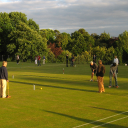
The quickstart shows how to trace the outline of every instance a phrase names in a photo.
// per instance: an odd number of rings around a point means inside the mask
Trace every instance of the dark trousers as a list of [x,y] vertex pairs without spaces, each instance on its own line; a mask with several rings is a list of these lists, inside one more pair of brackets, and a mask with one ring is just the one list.
[[38,60],[38,61],[38,67],[40,65],[41,67],[40,60]]

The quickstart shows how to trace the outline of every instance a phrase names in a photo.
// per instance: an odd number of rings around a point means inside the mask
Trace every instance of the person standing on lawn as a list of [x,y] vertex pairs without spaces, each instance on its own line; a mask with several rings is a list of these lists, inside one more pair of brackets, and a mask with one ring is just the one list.
[[7,64],[7,63],[8,62],[4,61],[3,60],[2,67],[0,67],[0,97],[5,98],[6,98],[6,92],[7,82],[9,82],[8,77],[8,73],[6,68]]
[[43,56],[43,64],[45,64],[45,59],[46,59],[44,55]]
[[41,61],[41,58],[38,54],[38,67],[40,65],[41,67],[40,59]]
[[67,53],[66,58],[66,67],[68,67],[68,60],[69,58]]
[[104,78],[105,70],[105,66],[103,65],[101,60],[99,60],[98,63],[97,74],[96,75],[98,79],[98,80],[99,93],[105,92],[103,78]]
[[19,64],[19,56],[18,54],[16,58],[17,60],[17,64]]
[[[112,86],[112,76],[114,81],[115,79],[115,84],[117,89],[119,87],[117,81],[117,72],[116,74],[117,67],[116,63],[114,63],[110,65],[110,69],[109,78],[109,88],[113,87]],[[114,86],[114,85],[113,84],[113,86]]]
[[116,55],[113,61],[113,63],[116,63],[117,67],[116,74],[118,74],[118,69],[119,61]]
[[91,72],[91,77],[90,81],[95,81],[93,79],[94,75],[97,71],[97,66],[98,68],[97,64],[92,61],[90,62],[90,66],[92,73]]

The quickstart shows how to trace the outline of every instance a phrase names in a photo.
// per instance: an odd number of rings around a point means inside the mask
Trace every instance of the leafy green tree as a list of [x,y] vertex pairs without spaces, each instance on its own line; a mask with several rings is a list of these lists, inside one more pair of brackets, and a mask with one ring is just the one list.
[[[83,35],[77,31],[72,35],[72,38],[74,38],[73,43],[73,44],[71,52],[75,55],[80,54],[85,51],[86,51],[87,47],[87,44],[85,40]],[[76,35],[77,35],[77,36],[76,37]]]
[[10,42],[9,43],[10,39],[8,37],[8,36],[10,33],[12,29],[12,26],[11,21],[9,17],[8,13],[4,13],[6,12],[2,13],[1,11],[0,16],[0,53],[1,55],[5,55],[7,57],[8,54],[6,48],[7,50],[7,46]]
[[[118,57],[120,61],[120,64],[122,62],[126,63],[124,62],[128,62],[127,58],[128,54],[128,32],[126,31],[123,32],[123,33],[119,35],[119,39],[120,40],[116,41],[117,45],[116,52]],[[123,59],[123,60],[122,61],[122,59]]]
[[60,34],[59,30],[54,30],[55,36],[55,38]]
[[68,34],[64,32],[60,34],[56,37],[56,41],[55,39],[57,45],[60,47],[62,47],[63,50],[65,50],[67,45],[69,42],[70,38],[70,34]]
[[12,12],[8,14],[6,13],[0,13],[0,51],[1,55],[6,55],[6,59],[8,54],[12,56],[16,55],[14,54],[18,54],[20,55],[20,59],[24,59],[23,60],[31,58],[31,59],[34,58],[35,55],[47,53],[47,40],[46,38],[41,36],[39,32],[39,26],[36,22],[31,19],[27,20],[27,18],[25,14],[20,12]]
[[113,63],[113,55],[115,51],[116,50],[112,47],[114,46],[111,47],[107,49],[106,48],[106,53],[103,59],[105,64],[109,64]]
[[107,48],[108,48],[108,47],[110,36],[109,32],[108,34],[104,32],[105,33],[101,33],[99,40],[100,43],[99,46],[103,47],[103,46]]
[[6,50],[11,53],[15,51],[15,53],[20,55],[21,57],[21,59],[25,60],[29,58],[34,58],[34,56],[38,54],[42,54],[42,52],[46,52],[47,50],[47,41],[44,37],[43,39],[39,33],[38,35],[38,32],[32,29],[26,24],[20,21],[19,20],[19,24],[16,25],[16,30],[13,30],[10,34],[9,36],[13,41],[17,43],[14,44],[14,43],[7,45],[8,49]]
[[82,54],[82,52],[87,51],[91,48],[89,47],[93,47],[94,45],[94,38],[87,33],[89,32],[87,32],[83,29],[79,29],[79,30],[74,32],[74,33],[71,34],[71,38],[72,40],[68,41],[72,43],[68,45],[69,47],[69,51],[71,48],[72,46],[72,48],[71,52],[76,55],[78,54]]
[[104,61],[103,61],[106,54],[106,49],[107,51],[106,47],[102,47],[98,46],[93,48],[93,51],[92,56],[94,52],[95,54],[96,52],[97,60],[102,60],[104,64]]
[[54,30],[48,29],[41,29],[40,32],[40,34],[42,37],[47,39],[47,44],[54,43],[55,41],[55,34]]
[[92,33],[91,36],[93,37],[94,41],[94,47],[99,46],[100,46],[100,41],[99,40],[100,36],[95,33]]
[[39,26],[40,25],[36,24],[36,22],[31,19],[29,19],[28,22],[29,27],[34,30],[38,32],[39,32]]

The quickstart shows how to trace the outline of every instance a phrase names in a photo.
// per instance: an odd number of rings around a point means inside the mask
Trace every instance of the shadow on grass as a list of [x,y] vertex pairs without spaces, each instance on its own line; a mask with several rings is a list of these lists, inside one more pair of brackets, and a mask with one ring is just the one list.
[[[73,88],[63,87],[59,86],[45,85],[39,84],[35,84],[37,85],[43,87],[41,86],[45,87],[54,88],[61,89],[65,89],[79,91],[83,91],[92,92],[96,92],[98,91],[90,90],[83,89]],[[32,85],[32,83],[23,82],[13,81],[9,81],[12,82],[22,84]]]
[[35,83],[36,81],[40,82],[38,81],[42,82],[46,83],[44,82],[56,83],[60,85],[63,84],[67,84],[71,86],[75,86],[73,85],[78,86],[84,86],[82,87],[89,86],[90,88],[90,86],[94,87],[94,86],[98,88],[98,86],[97,82],[90,82],[88,79],[87,81],[81,80],[77,79],[79,80],[75,80],[72,78],[66,78],[54,77],[44,76],[40,76],[37,78],[36,79],[33,75],[33,78],[28,76],[25,77],[25,75],[21,75],[24,76],[19,79],[27,80],[32,81],[33,79]]
[[123,111],[113,110],[104,108],[89,106],[92,108],[104,110],[114,112],[118,114],[121,114],[128,115],[128,111]]
[[80,124],[79,126],[75,126],[72,128],[76,128],[80,126],[81,127],[86,127],[87,125],[87,128],[89,124],[93,124],[98,126],[99,125],[103,125],[103,127],[110,128],[108,127],[115,128],[127,128],[124,126],[113,124],[108,124],[110,123],[105,124],[105,122],[97,121],[95,120],[85,119],[78,117],[73,116],[61,113],[51,111],[45,110],[43,110],[43,111],[54,114],[61,116],[62,116],[76,120],[84,122],[86,124]]

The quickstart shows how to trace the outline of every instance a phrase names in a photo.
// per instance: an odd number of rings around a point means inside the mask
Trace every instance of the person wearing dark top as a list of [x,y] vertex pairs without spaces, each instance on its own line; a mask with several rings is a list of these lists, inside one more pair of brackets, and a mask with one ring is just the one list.
[[105,72],[105,66],[103,65],[101,60],[98,61],[98,66],[96,75],[98,79],[99,94],[100,93],[105,92],[103,79]]
[[91,77],[90,81],[95,81],[93,79],[95,72],[96,74],[97,68],[97,64],[92,61],[90,62],[90,66],[92,73],[91,72]]
[[66,56],[66,67],[68,67],[68,53]]
[[38,67],[40,65],[41,66],[40,60],[41,62],[41,58],[38,54]]
[[71,66],[74,66],[74,60],[75,62],[74,57],[72,54],[71,62]]
[[96,63],[96,56],[94,54],[93,58],[93,62]]
[[117,77],[117,71],[116,73],[117,69],[117,66],[119,66],[115,64],[117,63],[114,63],[110,65],[110,69],[109,78],[109,88],[111,88],[112,84],[112,76],[114,80],[115,78],[115,82],[116,88],[120,87],[118,86]]
[[6,90],[7,82],[9,82],[8,77],[8,73],[6,68],[7,64],[7,63],[8,62],[4,61],[3,60],[2,67],[0,67],[0,97],[5,98],[6,98]]

